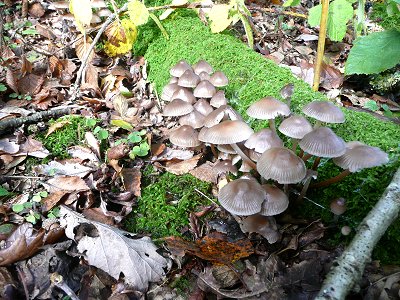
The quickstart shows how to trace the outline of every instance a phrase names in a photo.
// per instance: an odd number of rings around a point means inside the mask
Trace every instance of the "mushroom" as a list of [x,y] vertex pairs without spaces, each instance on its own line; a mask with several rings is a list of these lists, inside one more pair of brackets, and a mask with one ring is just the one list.
[[229,81],[225,74],[221,71],[216,71],[215,73],[211,75],[210,80],[211,83],[216,87],[223,87],[228,85]]
[[198,139],[198,132],[192,127],[188,125],[184,125],[174,130],[170,133],[169,139],[172,144],[182,147],[196,147],[200,145],[201,143]]
[[321,126],[322,122],[329,123],[344,123],[345,117],[342,111],[336,106],[332,103],[327,101],[313,101],[306,105],[302,110],[304,114],[317,120],[313,128],[317,128]]
[[292,151],[295,152],[298,144],[299,140],[301,140],[304,136],[305,135],[313,130],[312,126],[307,119],[301,116],[297,115],[293,115],[286,119],[282,121],[282,122],[278,128],[279,131],[285,135],[291,138],[292,142]]
[[185,71],[189,69],[192,70],[192,68],[185,60],[181,60],[174,66],[170,69],[170,75],[176,77],[180,77]]
[[362,169],[367,168],[375,167],[384,164],[388,163],[389,159],[387,154],[377,147],[368,146],[359,142],[349,142],[346,149],[344,154],[341,156],[333,159],[334,163],[344,169],[340,174],[336,176],[321,182],[315,184],[311,186],[312,188],[328,186],[329,185],[338,182],[351,173],[356,172]]
[[247,163],[254,169],[256,169],[255,163],[248,158],[239,147],[236,143],[241,142],[249,138],[253,131],[245,122],[238,120],[227,120],[220,123],[209,128],[203,127],[199,135],[199,139],[204,142],[218,145],[219,144],[229,144],[242,158]]
[[170,101],[172,100],[172,96],[176,90],[180,89],[180,88],[177,83],[169,83],[164,87],[161,95],[161,99],[165,101]]
[[282,115],[286,116],[290,115],[290,110],[288,106],[284,103],[272,97],[266,97],[252,104],[247,110],[247,114],[251,117],[258,119],[269,120],[269,126],[271,130],[276,132],[275,123],[275,117]]
[[205,123],[204,126],[209,127],[211,127],[219,123],[224,120],[242,120],[242,118],[239,113],[234,110],[231,106],[227,105],[223,105],[208,114],[205,119]]
[[330,204],[330,209],[331,211],[334,215],[334,222],[337,222],[339,216],[343,214],[347,209],[346,200],[343,198],[338,198],[333,200],[332,200]]
[[113,13],[107,8],[100,8],[102,9],[98,10],[97,15],[100,17],[107,17],[111,15]]
[[207,100],[202,98],[203,99],[199,99],[194,105],[194,107],[197,111],[205,116],[206,116],[213,112],[214,109],[212,107]]
[[266,192],[258,182],[254,179],[242,178],[235,180],[228,183],[223,187],[220,190],[218,194],[218,199],[222,207],[223,207],[229,212],[236,215],[248,216],[257,213],[261,210],[261,205],[264,200],[266,196]]
[[163,111],[163,115],[166,116],[181,116],[186,115],[193,111],[193,106],[189,103],[180,99],[174,99],[164,107]]
[[283,142],[276,133],[269,129],[263,129],[259,131],[252,134],[247,140],[244,144],[248,149],[253,149],[260,154],[269,149],[275,147],[282,147],[284,146]]
[[220,160],[214,165],[215,171],[216,171],[218,175],[228,173],[232,173],[233,175],[237,175],[237,168],[233,165],[231,160]]
[[290,109],[291,99],[292,95],[294,91],[294,87],[293,83],[290,83],[286,85],[280,90],[280,93],[282,97],[286,102],[286,103]]
[[342,235],[347,236],[351,233],[351,229],[350,227],[346,225],[347,226],[343,226],[341,229],[341,231]]
[[196,129],[204,126],[204,122],[205,116],[197,111],[195,108],[193,111],[186,115],[183,115],[179,120],[179,124],[182,125],[189,125]]
[[276,220],[272,217],[264,216],[260,214],[255,214],[242,219],[239,223],[240,227],[243,232],[247,232],[252,233],[254,232],[260,234],[267,239],[268,243],[272,244],[279,240],[281,234],[277,231]]
[[214,85],[212,84],[207,80],[202,80],[196,87],[193,92],[194,96],[198,98],[212,98],[215,93],[216,93],[216,89]]
[[172,94],[171,99],[171,100],[178,99],[180,99],[192,104],[196,102],[196,97],[194,97],[193,93],[187,88],[179,88]]
[[210,101],[210,105],[216,108],[218,108],[224,105],[227,105],[227,100],[225,97],[225,92],[221,90],[215,93],[213,97],[212,97]]
[[101,18],[96,14],[94,13],[93,12],[92,17],[90,21],[91,24],[97,24],[102,22]]
[[277,187],[273,185],[267,184],[265,184],[261,186],[265,189],[266,193],[266,199],[263,201],[262,206],[260,213],[261,215],[270,216],[277,215],[281,213],[286,210],[289,204],[289,200],[287,195],[280,189]]
[[189,69],[188,69],[180,76],[178,81],[178,85],[182,87],[193,88],[194,88],[197,86],[200,81],[200,80],[199,76],[194,73],[193,70]]
[[90,4],[92,8],[106,8],[107,6],[107,5],[104,0],[92,0]]
[[199,75],[203,72],[205,72],[207,74],[211,74],[213,73],[213,69],[211,65],[207,62],[204,60],[200,60],[194,65],[193,66],[193,70],[195,73],[195,74]]

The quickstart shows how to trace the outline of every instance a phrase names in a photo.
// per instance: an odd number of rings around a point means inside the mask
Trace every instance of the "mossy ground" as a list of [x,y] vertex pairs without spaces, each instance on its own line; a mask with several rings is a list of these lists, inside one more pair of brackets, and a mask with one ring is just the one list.
[[[245,110],[253,102],[265,96],[272,96],[280,98],[279,91],[285,84],[292,83],[296,86],[292,101],[292,110],[298,114],[304,105],[310,101],[327,99],[321,94],[312,91],[306,83],[292,76],[290,70],[278,66],[273,62],[256,53],[229,33],[211,34],[209,28],[203,25],[195,15],[189,12],[174,13],[172,17],[163,23],[170,36],[169,40],[164,39],[157,28],[152,24],[141,27],[139,39],[135,47],[137,53],[144,54],[149,64],[149,78],[154,84],[159,94],[169,79],[169,69],[181,59],[185,59],[190,63],[194,63],[201,59],[205,59],[217,70],[223,70],[230,80],[229,86],[225,89],[227,97],[232,105],[246,118]],[[346,123],[334,127],[335,132],[347,141],[358,140],[370,145],[379,147],[390,154],[390,163],[383,167],[367,170],[353,174],[340,183],[328,188],[310,192],[308,196],[318,203],[327,206],[330,200],[337,197],[347,198],[349,207],[345,221],[355,228],[376,202],[391,179],[396,169],[400,166],[399,155],[400,128],[394,124],[378,120],[369,114],[346,111]],[[390,251],[400,245],[400,228],[398,223],[392,225],[377,249],[379,258],[389,262],[400,262],[400,258],[396,251]],[[303,213],[310,217],[331,219],[330,213],[308,203],[304,205]],[[326,178],[339,173],[339,169],[329,162],[322,165],[319,170],[321,179]],[[266,124],[255,120],[247,119],[254,129],[258,129]],[[159,197],[154,194],[148,196]]]
[[210,184],[197,179],[189,174],[178,176],[167,172],[162,174],[151,175],[148,170],[143,173],[144,179],[142,182],[142,194],[138,201],[138,206],[134,212],[133,216],[127,220],[125,227],[129,230],[136,233],[151,233],[152,237],[156,238],[168,236],[182,236],[182,231],[183,227],[189,224],[189,213],[194,211],[200,205],[206,205],[211,203],[201,193],[208,195],[211,188]]

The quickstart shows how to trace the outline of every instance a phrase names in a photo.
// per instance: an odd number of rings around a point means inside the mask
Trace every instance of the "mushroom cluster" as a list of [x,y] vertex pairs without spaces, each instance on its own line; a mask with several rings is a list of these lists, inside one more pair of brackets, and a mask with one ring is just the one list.
[[[302,115],[293,115],[290,109],[290,102],[294,89],[293,83],[282,87],[281,95],[285,102],[269,96],[253,103],[247,110],[248,116],[257,119],[268,120],[269,126],[255,133],[243,120],[239,113],[229,106],[223,91],[216,89],[228,85],[228,78],[220,71],[214,72],[212,67],[203,59],[191,67],[186,61],[182,60],[169,70],[172,77],[168,85],[163,90],[161,98],[169,103],[163,109],[164,116],[179,118],[180,127],[173,130],[170,135],[170,143],[182,147],[196,147],[203,143],[211,146],[215,155],[215,146],[221,152],[242,157],[241,172],[253,172],[254,176],[261,176],[262,184],[253,176],[247,175],[229,182],[219,190],[218,200],[222,206],[233,215],[242,216],[242,223],[245,230],[257,232],[265,236],[269,242],[276,241],[279,235],[275,225],[265,229],[265,224],[275,224],[270,217],[284,212],[289,205],[290,185],[301,188],[298,199],[302,199],[315,175],[321,159],[333,159],[334,163],[344,169],[342,173],[332,179],[312,185],[313,187],[323,186],[336,182],[350,173],[388,163],[388,155],[378,148],[365,145],[360,142],[350,142],[346,144],[327,124],[332,123],[342,123],[346,120],[343,112],[329,101],[314,101],[306,105],[302,111],[304,115],[315,120],[314,126]],[[291,149],[286,148],[277,131],[293,141]],[[250,220],[256,220],[263,226],[249,226]],[[276,130],[275,118],[284,118]],[[314,157],[313,163],[308,163],[310,157]],[[223,155],[227,159],[233,159],[231,156]],[[224,164],[232,165],[230,160]]]

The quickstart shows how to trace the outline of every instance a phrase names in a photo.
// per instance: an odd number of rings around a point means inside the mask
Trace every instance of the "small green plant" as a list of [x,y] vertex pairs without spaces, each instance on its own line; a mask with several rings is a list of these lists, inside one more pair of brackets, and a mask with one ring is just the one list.
[[29,95],[23,95],[15,93],[12,93],[8,96],[11,98],[22,100],[32,100],[32,97]]
[[101,141],[107,140],[109,135],[108,131],[99,126],[98,126],[94,128],[93,133],[97,138]]
[[49,195],[46,191],[42,191],[33,195],[27,202],[23,203],[15,204],[12,206],[12,210],[16,213],[23,215],[26,221],[31,223],[35,225],[37,221],[40,220],[41,216],[39,213],[33,210],[36,206],[40,206],[41,200]]
[[1,186],[0,187],[0,197],[4,197],[12,195],[12,193],[8,191],[8,190]]
[[49,211],[47,217],[50,219],[54,219],[59,217],[60,215],[60,207],[56,206],[58,207],[55,207],[50,210]]
[[134,146],[133,147],[131,151],[130,150],[129,156],[133,161],[137,155],[138,156],[143,157],[148,155],[150,148],[150,147],[146,139],[144,138],[146,134],[146,130],[144,129],[140,131],[131,132],[125,139],[120,139],[115,142],[115,145],[118,145],[122,143],[131,144],[139,144]]
[[0,92],[3,92],[7,90],[7,89],[6,85],[5,85],[1,83],[0,84]]

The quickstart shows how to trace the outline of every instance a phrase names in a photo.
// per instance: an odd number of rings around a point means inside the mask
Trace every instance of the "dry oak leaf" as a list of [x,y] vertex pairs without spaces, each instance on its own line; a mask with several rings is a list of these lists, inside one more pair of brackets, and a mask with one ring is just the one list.
[[[61,225],[66,227],[65,232],[67,237],[76,241],[78,250],[85,258],[89,264],[99,268],[106,272],[114,278],[118,279],[122,273],[127,284],[140,291],[146,291],[148,287],[148,282],[156,282],[161,280],[165,274],[163,269],[167,267],[167,260],[156,252],[157,248],[148,236],[138,239],[132,239],[135,235],[125,231],[97,222],[88,220],[79,214],[71,210],[65,206],[61,206],[60,214],[61,218]],[[77,235],[73,232],[79,232],[79,227],[86,227],[85,233],[89,231],[90,235],[86,234]]]
[[58,176],[48,180],[44,185],[45,185],[46,189],[49,193],[53,193],[59,191],[63,191],[76,192],[87,191],[91,189],[87,186],[87,185],[84,180],[77,176]]
[[44,75],[37,75],[30,73],[23,77],[18,81],[18,89],[20,93],[26,95],[26,94],[33,95],[37,94],[40,90],[43,84],[45,79]]
[[235,241],[229,241],[225,234],[217,233],[212,233],[194,242],[187,241],[179,237],[167,237],[165,239],[172,254],[181,256],[185,253],[193,255],[205,260],[217,263],[228,265],[242,258],[247,257],[254,253],[253,247],[251,243],[248,239],[243,239]]

